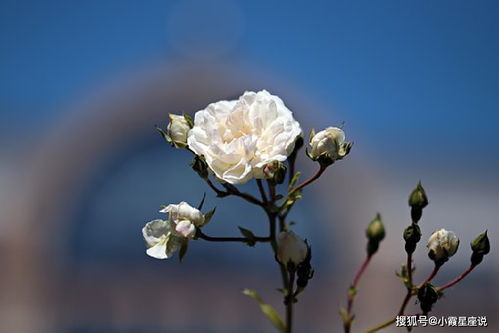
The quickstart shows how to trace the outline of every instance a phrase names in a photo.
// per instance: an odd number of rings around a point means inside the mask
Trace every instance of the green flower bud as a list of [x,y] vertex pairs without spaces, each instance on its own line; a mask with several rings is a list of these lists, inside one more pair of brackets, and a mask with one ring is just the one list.
[[413,223],[417,223],[421,218],[423,209],[428,205],[428,199],[426,195],[425,191],[420,182],[411,193],[409,197],[408,203],[411,208],[411,216]]
[[478,265],[483,260],[483,256],[489,253],[490,251],[490,243],[487,235],[487,231],[485,231],[485,232],[481,234],[474,240],[470,244],[473,252],[472,254],[471,261],[473,265]]
[[485,255],[489,253],[490,251],[490,243],[487,235],[487,231],[485,231],[485,232],[481,234],[472,242],[471,243],[471,247],[473,251],[479,254]]
[[404,230],[404,232],[403,237],[406,242],[405,247],[406,252],[410,254],[414,252],[417,244],[420,241],[421,237],[421,232],[420,228],[417,224],[413,223]]
[[368,239],[367,251],[368,257],[376,253],[379,247],[380,242],[384,239],[385,235],[385,231],[380,214],[378,213],[375,218],[369,224],[366,230],[366,235]]
[[428,204],[428,199],[425,192],[424,187],[423,189],[422,185],[420,181],[411,193],[409,197],[409,206],[414,207],[425,208]]
[[426,283],[420,288],[419,289],[417,294],[418,300],[419,300],[421,309],[424,315],[428,314],[431,310],[433,305],[437,301],[439,296],[438,293],[437,289],[431,284],[430,283]]
[[374,240],[379,242],[383,240],[385,236],[385,230],[381,217],[379,213],[377,213],[376,217],[369,224],[366,230],[366,234],[369,240]]

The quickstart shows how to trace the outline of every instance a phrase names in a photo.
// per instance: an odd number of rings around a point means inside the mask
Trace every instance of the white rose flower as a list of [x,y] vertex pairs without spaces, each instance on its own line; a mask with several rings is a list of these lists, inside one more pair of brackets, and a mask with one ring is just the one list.
[[292,231],[287,231],[279,233],[277,241],[277,257],[280,262],[285,265],[291,263],[296,266],[303,262],[306,258],[308,254],[308,247],[306,243],[301,239]]
[[170,222],[158,219],[146,223],[142,230],[142,233],[145,241],[148,248],[145,252],[150,256],[159,259],[167,259],[173,256],[176,251],[180,249],[182,242],[182,238],[177,236],[174,231]]
[[334,161],[342,158],[347,155],[351,147],[351,143],[345,141],[345,134],[343,130],[339,128],[335,127],[329,127],[313,135],[310,141],[311,149],[309,156],[314,160],[316,160],[323,155],[327,157],[330,161]]
[[299,124],[293,117],[292,113],[284,104],[280,98],[263,90],[259,92],[246,92],[236,101],[220,101],[209,105],[195,114],[194,125],[189,132],[187,141],[190,149],[196,154],[204,157],[209,167],[218,178],[232,184],[242,184],[253,178],[264,178],[263,167],[267,164],[274,161],[285,161],[294,148],[296,138],[301,134],[301,129]]
[[168,221],[174,226],[174,230],[180,235],[186,238],[194,238],[196,231],[196,227],[202,226],[205,222],[205,218],[203,214],[197,209],[191,206],[185,202],[181,202],[178,204],[171,204],[160,210],[161,213],[165,213],[169,214]]
[[167,127],[167,134],[171,142],[175,147],[180,148],[184,148],[187,144],[187,136],[189,131],[191,127],[185,116],[181,115],[169,114],[170,122]]
[[459,240],[455,233],[444,229],[441,229],[434,232],[430,237],[428,241],[427,247],[429,251],[428,256],[437,263],[442,263],[446,261],[455,254],[458,248],[459,244]]

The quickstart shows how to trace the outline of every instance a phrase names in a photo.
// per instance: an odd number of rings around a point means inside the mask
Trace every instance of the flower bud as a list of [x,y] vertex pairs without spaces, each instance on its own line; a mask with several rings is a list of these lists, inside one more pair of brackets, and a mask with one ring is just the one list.
[[308,154],[311,159],[320,163],[325,167],[346,156],[349,152],[353,144],[345,141],[345,135],[342,129],[335,127],[329,127],[315,134],[312,130],[310,141],[311,150]]
[[312,255],[310,246],[307,245],[308,249],[306,258],[305,259],[302,263],[298,265],[297,272],[297,279],[296,283],[299,290],[304,290],[307,285],[309,280],[313,277],[314,273],[314,271],[311,265],[311,257]]
[[422,311],[424,315],[428,314],[431,310],[433,305],[437,301],[439,296],[438,293],[437,289],[432,285],[430,283],[426,283],[420,288],[419,288],[417,296],[420,303],[420,306]]
[[403,237],[406,243],[405,244],[405,249],[408,254],[410,254],[414,252],[418,242],[420,241],[422,233],[421,232],[420,228],[417,224],[413,223],[411,225],[407,227],[404,231]]
[[481,234],[474,240],[470,244],[473,252],[472,255],[471,260],[473,265],[477,265],[483,260],[483,256],[489,253],[490,251],[490,243],[487,235],[487,231],[485,231],[485,232]]
[[370,222],[366,230],[366,236],[368,237],[368,241],[367,250],[368,256],[370,256],[377,252],[379,247],[379,243],[384,239],[385,235],[385,231],[384,226],[382,222],[380,214],[378,213],[375,218],[375,219]]
[[188,133],[192,126],[192,120],[187,116],[181,115],[169,114],[170,122],[167,127],[167,135],[171,143],[177,148],[185,148],[187,145],[187,139]]
[[409,197],[408,203],[411,208],[411,214],[412,220],[415,224],[419,221],[422,215],[422,211],[428,204],[428,199],[426,195],[425,191],[420,181],[411,193]]
[[293,269],[293,270],[307,258],[308,251],[308,247],[305,241],[298,237],[294,232],[290,231],[284,231],[279,234],[277,240],[277,258],[279,262],[285,265],[289,270],[289,268]]
[[427,248],[429,249],[428,256],[434,261],[436,265],[440,265],[447,261],[448,259],[456,253],[459,245],[459,239],[452,231],[448,231],[444,229],[441,229],[434,232],[430,237],[428,241]]
[[276,161],[274,161],[264,166],[263,171],[264,177],[268,179],[274,184],[281,184],[284,182],[287,168],[286,167],[282,162]]
[[191,206],[187,202],[182,202],[176,205],[172,203],[159,211],[162,213],[166,213],[169,215],[168,220],[172,225],[177,236],[181,237],[190,238],[194,238],[196,231],[196,227],[199,227],[205,224],[205,216],[197,209]]
[[385,231],[380,214],[378,213],[375,218],[375,219],[370,222],[366,230],[366,234],[369,239],[372,240],[378,241],[378,242],[384,239],[385,235]]

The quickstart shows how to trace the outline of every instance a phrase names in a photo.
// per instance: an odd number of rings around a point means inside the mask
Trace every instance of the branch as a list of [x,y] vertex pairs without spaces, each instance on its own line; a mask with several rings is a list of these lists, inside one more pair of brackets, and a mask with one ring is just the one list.
[[[248,238],[244,237],[215,237],[209,236],[205,234],[198,228],[196,231],[196,236],[201,239],[208,241],[215,242],[237,242],[248,243]],[[271,238],[269,237],[258,237],[254,236],[254,241],[259,242],[271,242]]]
[[437,288],[438,291],[442,291],[453,286],[459,282],[471,272],[477,265],[473,265],[473,263],[468,269],[455,279],[452,281],[448,283],[443,286]]
[[317,172],[312,177],[298,185],[292,189],[288,192],[288,196],[297,191],[312,183],[320,177],[326,169],[326,167],[321,166]]

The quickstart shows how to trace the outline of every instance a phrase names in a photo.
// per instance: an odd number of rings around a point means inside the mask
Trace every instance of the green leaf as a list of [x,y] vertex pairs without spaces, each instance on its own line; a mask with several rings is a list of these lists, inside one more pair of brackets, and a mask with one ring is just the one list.
[[253,246],[257,243],[256,242],[255,236],[252,231],[249,230],[239,226],[238,227],[241,233],[247,240],[247,245],[252,246]]
[[315,128],[312,128],[309,135],[309,142],[311,143],[313,138],[316,134]]
[[172,144],[172,141],[168,134],[162,129],[158,126],[156,124],[155,128],[165,140],[166,141]]
[[191,128],[195,125],[194,124],[193,120],[190,115],[184,114],[183,115],[183,116],[186,121]]
[[300,173],[299,171],[295,173],[289,184],[289,189],[293,188],[296,184],[298,181],[301,175],[301,171]]
[[339,312],[342,319],[344,323],[351,323],[353,321],[354,317],[353,315],[350,317],[346,309],[342,307],[341,306]]
[[350,286],[349,290],[348,288],[348,294],[350,297],[354,297],[357,293],[357,289],[353,286]]
[[259,304],[261,310],[264,314],[280,332],[286,332],[286,326],[280,316],[278,312],[270,305],[265,303],[262,298],[258,295],[256,291],[249,289],[244,289],[242,293],[256,300]]
[[182,262],[185,255],[186,255],[188,248],[188,241],[186,238],[182,243],[181,247],[179,251],[179,261]]

